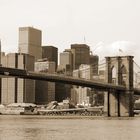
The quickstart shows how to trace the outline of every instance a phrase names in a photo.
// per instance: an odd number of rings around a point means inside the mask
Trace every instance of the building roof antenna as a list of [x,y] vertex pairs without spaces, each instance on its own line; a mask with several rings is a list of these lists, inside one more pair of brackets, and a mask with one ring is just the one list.
[[84,44],[86,44],[86,39],[84,35]]

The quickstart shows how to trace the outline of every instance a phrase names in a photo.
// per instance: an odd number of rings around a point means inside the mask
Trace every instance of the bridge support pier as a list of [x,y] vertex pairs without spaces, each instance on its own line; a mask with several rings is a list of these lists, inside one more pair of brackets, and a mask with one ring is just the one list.
[[110,91],[105,93],[104,98],[105,96],[104,101],[104,108],[105,116],[112,117],[132,117],[133,115],[133,91],[127,91],[129,90],[122,92],[118,91],[118,92],[111,90]]
[[133,91],[129,90],[126,90],[125,93],[121,92],[123,93],[119,93],[120,100],[119,98],[120,102],[119,104],[120,108],[120,116],[129,117],[130,117],[134,116],[133,109],[134,105],[133,96]]
[[113,91],[115,90],[111,90],[107,92],[104,94],[104,108],[105,116],[113,117],[117,117],[120,116],[120,111],[118,103],[119,105],[119,98],[117,92]]
[[110,90],[108,92],[105,96],[105,111],[108,113],[105,113],[109,116],[118,116],[122,117],[124,116],[126,117],[133,116],[133,56],[117,56],[115,57],[106,57],[106,81],[107,83],[111,83],[115,85],[122,85],[126,87],[126,90],[123,91],[117,90],[116,91]]

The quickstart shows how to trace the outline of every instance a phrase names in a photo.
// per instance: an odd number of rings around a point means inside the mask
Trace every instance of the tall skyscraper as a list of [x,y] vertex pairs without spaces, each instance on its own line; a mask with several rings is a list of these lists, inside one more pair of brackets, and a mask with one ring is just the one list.
[[53,46],[42,46],[42,58],[47,58],[49,62],[50,61],[54,61],[55,62],[55,66],[57,67],[55,67],[57,70],[58,60],[58,48],[57,48]]
[[[35,84],[33,80],[25,79],[15,78],[12,77],[8,78],[2,78],[0,86],[1,86],[1,102],[2,104],[19,103],[24,103],[22,102],[29,103],[34,103],[35,101]],[[28,71],[33,71],[34,69],[34,57],[30,55],[26,54],[12,53],[10,53],[6,55],[3,52],[2,56],[2,60],[1,58],[2,64],[5,68],[6,67],[16,68],[30,70]]]
[[99,56],[97,55],[90,55],[90,64],[92,67],[93,72],[93,76],[99,75],[98,74],[98,70]]
[[[90,104],[90,100],[91,96],[90,98],[91,89],[87,87],[81,87],[73,86],[73,89],[71,91],[71,101],[75,104],[84,104],[82,105],[88,104],[88,105]],[[78,78],[91,79],[92,79],[92,74],[93,76],[92,71],[93,73],[92,68],[90,65],[81,64],[83,65],[80,65],[79,69],[73,71],[73,76]]]
[[88,45],[84,44],[73,44],[71,45],[71,49],[73,56],[73,69],[78,69],[81,64],[89,64],[90,60],[90,49]]
[[[73,62],[72,64],[73,56],[71,50],[72,49],[68,49],[64,51],[65,52],[60,53],[60,64],[57,70],[57,72],[67,76],[71,76],[72,74],[72,72],[73,68],[72,70]],[[60,83],[56,83],[56,90],[55,94],[56,92],[55,97],[56,101],[59,101],[60,102],[64,100],[65,99],[70,98],[71,86],[71,85]]]
[[60,69],[64,69],[66,73],[69,73],[67,72],[72,73],[73,67],[72,69],[73,65],[73,55],[71,51],[72,50],[65,50],[64,52],[60,53],[60,66],[59,64]]
[[[35,103],[38,104],[46,104],[50,102],[55,100],[55,83],[51,82],[43,81],[36,80],[35,85],[36,85],[35,88]],[[40,60],[36,62],[35,63],[35,71],[38,72],[50,73],[54,73],[55,71],[55,62],[49,61],[45,61],[47,60],[43,59],[41,60]]]
[[31,55],[35,57],[35,60],[43,58],[42,57],[42,53],[41,44],[42,38],[42,34],[41,30],[36,29],[32,27],[20,27],[19,30],[19,53],[23,53]]

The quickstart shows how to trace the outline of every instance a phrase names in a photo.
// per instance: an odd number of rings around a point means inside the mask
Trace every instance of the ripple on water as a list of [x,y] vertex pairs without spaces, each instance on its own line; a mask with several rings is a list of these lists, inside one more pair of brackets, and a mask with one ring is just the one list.
[[105,118],[101,117],[97,118],[96,117],[80,119],[62,119],[49,119],[45,116],[0,116],[0,140],[53,140],[110,140],[139,140],[140,121],[140,117],[129,118],[123,118],[125,117],[119,118]]

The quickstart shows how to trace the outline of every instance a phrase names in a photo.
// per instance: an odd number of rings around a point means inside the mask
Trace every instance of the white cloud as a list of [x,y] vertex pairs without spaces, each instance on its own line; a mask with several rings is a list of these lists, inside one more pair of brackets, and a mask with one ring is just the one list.
[[138,45],[132,42],[128,41],[115,41],[115,42],[108,44],[106,44],[102,43],[95,51],[95,53],[99,55],[102,60],[105,56],[120,56],[131,55],[136,57],[134,58],[137,62],[139,61],[139,57],[138,53],[139,53]]
[[[7,51],[17,50],[18,42],[18,28],[21,26],[33,26],[43,31],[43,45],[49,44],[57,46],[61,52],[66,48],[69,48],[71,43],[83,43],[84,37],[85,35],[87,44],[96,44],[101,41],[104,43],[98,43],[99,47],[95,51],[96,54],[100,53],[100,56],[113,55],[117,55],[119,54],[118,50],[121,49],[126,53],[133,52],[134,47],[134,53],[130,54],[137,54],[136,58],[140,57],[137,50],[137,53],[135,50],[139,48],[138,46],[130,43],[130,42],[134,42],[140,44],[139,38],[140,36],[140,27],[139,29],[140,21],[140,7],[139,9],[140,1],[138,0],[115,0],[117,1],[109,0],[10,0],[0,0],[0,15],[1,19],[0,28],[0,37],[2,40],[2,50]],[[110,44],[110,42],[114,42],[116,40],[129,40],[129,42],[120,41]],[[94,50],[94,48],[91,49]]]

